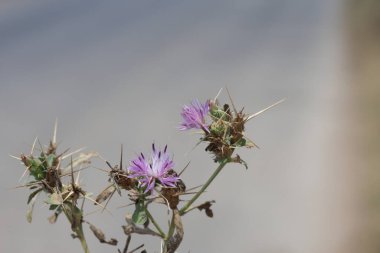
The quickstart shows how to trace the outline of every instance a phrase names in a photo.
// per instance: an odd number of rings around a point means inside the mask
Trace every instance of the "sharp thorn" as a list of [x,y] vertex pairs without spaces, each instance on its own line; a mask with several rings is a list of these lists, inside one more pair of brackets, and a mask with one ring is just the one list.
[[282,99],[279,101],[263,109],[262,110],[247,117],[246,121],[248,121],[253,118],[256,117],[262,113],[274,107],[275,106],[276,106],[285,101],[285,97],[284,99]]

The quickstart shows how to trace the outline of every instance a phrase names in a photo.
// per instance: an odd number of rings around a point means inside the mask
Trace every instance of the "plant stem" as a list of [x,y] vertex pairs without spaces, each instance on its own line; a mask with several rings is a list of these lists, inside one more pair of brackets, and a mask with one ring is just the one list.
[[145,206],[145,211],[149,219],[150,219],[157,230],[162,237],[163,238],[165,238],[165,234],[162,230],[159,225],[155,220],[151,214]]
[[174,217],[174,211],[173,214],[169,229],[168,233],[165,239],[165,241],[166,241],[173,235],[175,226]]
[[[79,225],[76,225],[74,228],[72,227],[72,231],[75,232],[76,235],[79,240],[80,240],[84,253],[90,253],[85,237],[83,232],[82,223],[79,223]],[[63,211],[67,218],[71,226],[73,226],[74,221],[73,217],[71,213],[68,213],[68,210],[64,208],[64,210]]]
[[167,252],[167,245],[169,240],[172,236],[174,232],[175,228],[175,223],[174,219],[175,219],[174,211],[173,210],[173,214],[169,229],[168,234],[165,236],[164,241],[164,249],[163,251],[164,253]]
[[199,197],[207,188],[220,172],[223,168],[230,160],[230,158],[225,158],[227,159],[222,160],[219,165],[214,172],[202,187],[184,206],[180,209],[179,213],[181,216],[185,214],[188,210],[189,208]]
[[80,240],[82,247],[85,253],[90,253],[86,240],[84,236],[83,230],[81,225],[80,228],[75,231],[77,235],[79,240]]

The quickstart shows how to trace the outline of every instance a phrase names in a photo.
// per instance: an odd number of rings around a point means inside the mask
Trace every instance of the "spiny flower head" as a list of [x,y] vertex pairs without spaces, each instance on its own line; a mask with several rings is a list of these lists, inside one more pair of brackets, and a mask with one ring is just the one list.
[[236,149],[240,147],[253,147],[254,144],[247,140],[244,134],[245,124],[247,120],[243,110],[239,111],[235,110],[235,107],[233,111],[227,103],[222,106],[218,105],[217,102],[212,101],[211,106],[210,114],[212,119],[212,123],[210,125],[210,132],[206,134],[202,140],[210,143],[208,145],[205,150],[212,152],[215,156],[215,161],[221,161],[226,158],[230,158]]
[[152,153],[149,160],[141,153],[136,159],[132,160],[129,167],[128,166],[129,177],[137,179],[141,187],[146,187],[145,192],[147,192],[151,190],[155,187],[156,183],[160,183],[163,187],[175,187],[177,182],[179,178],[173,171],[174,163],[167,152],[167,147],[166,145],[163,151],[156,149],[154,144],[152,144]]
[[197,129],[202,129],[206,131],[207,132],[209,132],[209,129],[206,123],[206,119],[205,118],[209,112],[210,108],[210,106],[209,101],[206,101],[205,104],[200,103],[198,99],[194,99],[190,105],[184,105],[182,109],[181,115],[183,120],[182,124],[181,122],[180,130]]
[[[190,106],[184,106],[182,110],[181,115],[184,121],[181,125],[181,130],[193,128],[203,129],[204,131],[200,141],[208,143],[206,150],[214,154],[214,162],[220,162],[226,159],[235,160],[240,163],[244,163],[238,155],[234,158],[232,156],[236,149],[242,147],[250,148],[255,146],[255,144],[247,139],[244,134],[245,124],[249,119],[249,117],[243,113],[243,110],[237,111],[231,99],[232,109],[229,104],[220,105],[216,98],[213,100],[208,100],[205,104],[201,104],[198,100],[194,100]],[[207,114],[209,117],[209,121],[207,125],[205,118]]]

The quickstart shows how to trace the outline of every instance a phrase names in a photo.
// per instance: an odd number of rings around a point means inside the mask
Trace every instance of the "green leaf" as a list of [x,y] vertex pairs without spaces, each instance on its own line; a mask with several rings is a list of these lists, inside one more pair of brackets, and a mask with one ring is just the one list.
[[36,158],[32,158],[34,159],[29,159],[28,162],[29,162],[31,167],[34,168],[36,168],[40,166],[42,162],[38,159]]
[[132,221],[136,224],[140,224],[138,225],[144,224],[147,220],[147,215],[145,211],[144,201],[139,199],[135,206],[136,208],[132,216]]
[[219,106],[212,106],[214,107],[210,108],[210,113],[213,117],[212,116],[213,120],[214,121],[216,122],[221,119],[224,120],[228,120],[228,115],[223,109],[218,107]]
[[[31,223],[32,221],[32,217],[34,205],[36,200],[38,196],[38,192],[39,193],[41,192],[39,191],[36,193],[34,194],[30,200],[30,202],[28,199],[28,207],[26,217],[28,222]],[[31,194],[32,195],[34,192]]]
[[246,146],[247,141],[245,140],[247,139],[242,138],[241,139],[237,141],[235,145],[239,147],[243,147]]
[[58,209],[56,208],[60,205],[50,205],[49,210],[53,210]]
[[46,175],[46,169],[42,162],[38,159],[34,159],[32,160],[31,161],[31,165],[29,169],[30,173],[37,181],[41,181],[41,180],[45,179]]
[[51,155],[48,155],[46,159],[46,163],[48,168],[52,167],[54,162],[56,158],[57,157],[53,154],[49,154]]

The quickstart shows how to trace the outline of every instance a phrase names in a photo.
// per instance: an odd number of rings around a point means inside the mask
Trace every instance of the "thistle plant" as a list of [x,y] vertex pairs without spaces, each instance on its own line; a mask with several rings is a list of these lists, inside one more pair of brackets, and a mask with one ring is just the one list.
[[[263,112],[280,103],[282,100],[254,114],[246,115],[242,109],[237,111],[230,96],[231,104],[220,104],[216,98],[201,102],[195,98],[190,105],[184,105],[180,114],[182,118],[179,128],[180,131],[191,130],[198,131],[200,135],[198,144],[205,143],[205,151],[211,154],[213,159],[217,166],[206,182],[199,187],[187,189],[181,175],[184,169],[176,167],[167,145],[162,148],[151,143],[151,153],[148,155],[141,153],[129,161],[127,166],[123,166],[123,147],[121,147],[120,161],[118,165],[113,166],[96,152],[83,153],[81,149],[70,153],[66,150],[59,154],[56,140],[57,128],[56,124],[52,139],[48,145],[44,146],[36,139],[33,144],[31,152],[27,155],[22,154],[17,158],[26,168],[23,176],[28,175],[29,179],[27,183],[17,187],[26,187],[31,191],[27,201],[28,205],[27,218],[28,222],[32,221],[33,207],[38,195],[44,195],[47,208],[53,212],[48,221],[53,224],[63,212],[71,228],[73,238],[79,240],[85,253],[90,252],[85,236],[83,226],[87,224],[96,238],[102,243],[117,246],[118,240],[112,238],[107,240],[103,231],[88,221],[84,214],[85,200],[92,202],[102,210],[107,210],[107,204],[116,192],[124,199],[127,204],[134,206],[134,211],[125,215],[126,224],[123,223],[121,232],[127,237],[124,247],[110,250],[110,252],[147,252],[143,244],[129,251],[129,247],[134,234],[156,237],[161,242],[160,253],[174,253],[179,247],[184,237],[183,216],[193,210],[204,210],[208,217],[213,217],[212,205],[215,201],[208,201],[198,204],[194,204],[228,163],[234,163],[241,164],[248,168],[247,164],[236,152],[241,148],[254,148],[258,146],[244,134],[246,123]],[[109,167],[107,171],[110,184],[93,199],[91,193],[86,191],[79,183],[80,170],[94,168],[91,164],[94,159],[101,159]],[[170,221],[167,227],[162,227],[151,210],[151,205],[163,205],[167,207]],[[129,198],[124,198],[125,193]],[[190,196],[189,200],[184,196]]]

